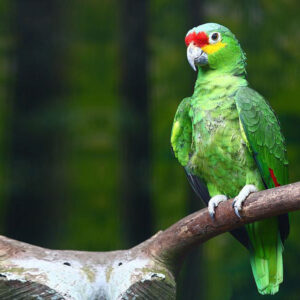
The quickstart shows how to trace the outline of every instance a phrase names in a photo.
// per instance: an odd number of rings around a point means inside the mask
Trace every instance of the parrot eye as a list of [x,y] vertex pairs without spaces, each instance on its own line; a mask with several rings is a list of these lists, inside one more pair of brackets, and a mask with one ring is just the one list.
[[221,34],[218,32],[214,32],[210,34],[209,38],[209,42],[210,44],[214,44],[220,41],[221,39]]

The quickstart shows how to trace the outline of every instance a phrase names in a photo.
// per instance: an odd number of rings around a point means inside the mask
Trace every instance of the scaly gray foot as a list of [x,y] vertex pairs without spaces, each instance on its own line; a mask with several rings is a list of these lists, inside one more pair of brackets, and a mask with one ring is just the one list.
[[249,195],[250,193],[257,192],[258,190],[255,185],[249,184],[247,185],[245,185],[239,193],[238,196],[235,197],[233,202],[232,204],[232,208],[233,206],[236,215],[240,218],[241,218],[239,211],[242,209],[242,205],[243,203]]
[[214,221],[215,212],[215,208],[219,205],[219,203],[227,200],[228,198],[224,195],[216,195],[209,200],[208,205],[208,210],[211,217]]

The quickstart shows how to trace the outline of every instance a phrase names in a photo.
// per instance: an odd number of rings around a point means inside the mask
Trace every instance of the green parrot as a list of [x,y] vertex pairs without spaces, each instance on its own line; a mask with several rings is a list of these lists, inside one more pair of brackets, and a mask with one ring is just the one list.
[[[189,31],[185,38],[187,49],[187,59],[193,69],[198,70],[198,74],[193,95],[182,100],[176,112],[171,135],[171,143],[174,154],[185,170],[189,181],[197,195],[207,204],[210,215],[214,218],[216,208],[220,202],[225,201],[229,198],[234,198],[233,208],[239,218],[243,202],[250,193],[288,183],[288,164],[284,137],[281,132],[279,122],[271,108],[261,95],[251,88],[246,79],[246,57],[238,41],[228,28],[214,23],[208,23],[194,28]],[[279,286],[283,279],[283,263],[282,259],[283,245],[289,233],[289,220],[287,214],[256,222],[232,231],[232,235],[249,250],[252,270],[259,293],[264,294],[274,294],[279,291]]]

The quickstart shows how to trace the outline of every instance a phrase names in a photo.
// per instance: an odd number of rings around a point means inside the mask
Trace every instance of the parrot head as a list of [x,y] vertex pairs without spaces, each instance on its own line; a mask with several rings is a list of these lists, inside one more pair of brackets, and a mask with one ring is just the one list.
[[240,46],[238,41],[228,28],[215,23],[207,23],[194,28],[189,31],[185,37],[185,41],[187,48],[187,59],[192,68],[196,71],[196,66],[199,67],[211,69],[232,69],[239,65],[243,68],[245,67],[245,55]]

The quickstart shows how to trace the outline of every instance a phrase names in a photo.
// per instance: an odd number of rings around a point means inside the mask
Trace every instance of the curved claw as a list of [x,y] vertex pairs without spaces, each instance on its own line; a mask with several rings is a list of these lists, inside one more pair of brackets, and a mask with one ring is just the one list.
[[232,203],[232,208],[233,208],[236,215],[238,217],[241,219],[241,216],[239,212],[241,209],[242,201],[239,201],[239,203],[237,203],[239,199],[238,200],[238,196],[237,196]]
[[245,185],[240,192],[236,198],[235,196],[234,202],[233,200],[232,206],[234,209],[236,215],[241,219],[241,216],[239,211],[242,209],[242,205],[249,195],[251,193],[258,191],[258,190],[256,187],[256,186],[249,184],[250,185]]
[[209,214],[212,220],[214,221],[215,217],[215,212],[213,211],[214,212],[209,212]]
[[234,207],[235,214],[241,219],[240,212],[239,214],[239,209],[236,207]]
[[209,200],[208,206],[208,210],[211,218],[213,221],[215,218],[215,209],[219,204],[219,203],[227,200],[228,198],[224,195],[217,195],[213,197]]

